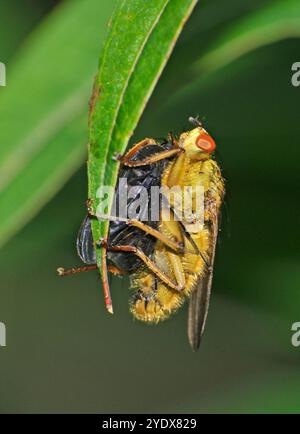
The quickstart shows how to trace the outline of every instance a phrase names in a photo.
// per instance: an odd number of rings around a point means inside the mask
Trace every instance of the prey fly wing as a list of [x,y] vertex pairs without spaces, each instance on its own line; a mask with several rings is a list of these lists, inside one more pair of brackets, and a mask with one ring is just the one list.
[[96,254],[93,239],[91,225],[90,217],[86,216],[81,224],[77,239],[76,245],[78,254],[82,261],[86,264],[96,264]]
[[211,253],[209,263],[209,267],[207,267],[204,275],[200,277],[195,288],[190,297],[188,313],[188,340],[194,352],[198,350],[204,330],[207,317],[210,299],[213,275],[213,270],[218,231],[218,218],[215,214],[211,227],[212,235],[211,233],[212,240]]

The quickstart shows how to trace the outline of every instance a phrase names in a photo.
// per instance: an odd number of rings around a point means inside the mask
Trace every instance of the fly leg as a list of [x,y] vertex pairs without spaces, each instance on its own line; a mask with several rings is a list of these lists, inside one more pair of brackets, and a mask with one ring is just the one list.
[[179,285],[171,280],[151,259],[147,257],[143,251],[139,249],[134,246],[106,246],[106,249],[109,251],[126,252],[135,254],[138,258],[142,260],[147,267],[162,281],[171,288],[177,291],[182,291],[184,288]]
[[[57,268],[57,271],[58,275],[63,277],[84,272],[92,271],[93,270],[97,270],[98,268],[96,264],[80,267],[73,267],[69,269],[66,269],[62,267]],[[113,274],[118,275],[124,275],[128,273],[124,270],[122,270],[117,267],[113,265],[109,264],[108,267],[108,271]]]
[[157,143],[152,139],[144,139],[131,148],[128,152],[124,155],[115,154],[114,158],[119,161],[124,165],[130,167],[137,167],[151,164],[176,155],[184,151],[180,148],[175,146],[171,149],[159,152],[155,154],[145,158],[146,159],[140,160],[132,161],[132,159],[142,147]]
[[96,265],[92,265],[80,267],[74,267],[69,269],[65,269],[62,267],[57,268],[57,272],[59,276],[66,276],[83,272],[87,272],[92,270],[96,270],[97,269],[97,265],[95,264]]
[[[161,217],[163,222],[163,226],[167,227],[168,231],[169,232],[177,237],[177,239],[180,238],[179,231],[183,237],[187,239],[193,249],[185,249],[185,253],[186,252],[201,256],[204,263],[208,270],[211,268],[206,258],[197,245],[191,235],[186,229],[176,212],[172,206],[168,201],[168,198],[165,196],[163,196],[163,207],[161,213]],[[166,209],[171,211],[173,218],[169,220],[166,216]]]
[[162,233],[158,230],[150,226],[145,224],[141,221],[137,220],[128,220],[127,224],[138,228],[142,230],[146,233],[152,236],[158,240],[162,242],[162,244],[168,247],[177,253],[182,254],[185,252],[184,245],[183,243],[178,241],[174,241]]
[[125,159],[131,159],[139,150],[145,146],[153,144],[155,144],[155,141],[152,139],[146,138],[144,139],[133,146],[128,152],[123,155],[118,153],[115,153],[113,157],[114,160],[122,162],[122,164]]
[[101,262],[101,275],[103,287],[104,296],[106,308],[109,313],[113,314],[113,308],[112,301],[109,284],[108,279],[108,275],[107,252],[107,242],[106,238],[101,240],[97,242],[97,247],[101,247],[102,249]]

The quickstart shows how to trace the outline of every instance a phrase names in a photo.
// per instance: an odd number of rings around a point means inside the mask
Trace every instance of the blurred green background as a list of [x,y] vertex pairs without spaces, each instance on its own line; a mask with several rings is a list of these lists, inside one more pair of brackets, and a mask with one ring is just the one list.
[[[7,346],[0,349],[0,412],[146,412],[300,412],[300,349],[291,345],[291,324],[300,320],[299,226],[299,97],[300,89],[291,85],[291,65],[300,60],[298,32],[279,32],[275,40],[221,65],[219,56],[211,56],[208,64],[203,56],[248,22],[256,29],[262,25],[258,13],[275,4],[273,15],[284,16],[284,2],[258,0],[200,1],[184,30],[133,138],[133,142],[147,136],[162,137],[169,131],[177,133],[187,127],[187,117],[198,113],[217,140],[218,154],[227,182],[226,206],[218,248],[211,306],[204,340],[199,352],[192,353],[186,340],[186,307],[164,324],[151,327],[133,321],[128,311],[128,281],[114,279],[111,285],[116,315],[110,317],[105,310],[99,278],[93,273],[62,279],[56,278],[56,267],[80,264],[75,249],[77,230],[84,215],[87,186],[85,162],[88,100],[107,23],[115,2],[88,0],[51,1],[25,0],[0,1],[0,61],[7,63],[7,87],[0,88],[0,232],[3,247],[0,251],[0,320],[7,326]],[[241,38],[239,47],[248,52],[249,41],[256,43],[255,34],[248,41]]]

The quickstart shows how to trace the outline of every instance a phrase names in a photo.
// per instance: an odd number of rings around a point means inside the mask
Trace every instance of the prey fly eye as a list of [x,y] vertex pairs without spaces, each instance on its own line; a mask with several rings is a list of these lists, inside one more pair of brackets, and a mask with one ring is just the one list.
[[197,138],[196,140],[196,144],[198,148],[205,152],[209,154],[213,152],[215,150],[216,146],[214,139],[207,133],[206,132],[202,132]]

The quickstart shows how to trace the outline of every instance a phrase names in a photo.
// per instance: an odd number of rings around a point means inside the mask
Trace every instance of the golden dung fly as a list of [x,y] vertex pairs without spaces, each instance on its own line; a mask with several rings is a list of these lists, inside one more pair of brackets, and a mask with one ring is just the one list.
[[[165,141],[146,139],[137,144],[123,156],[116,156],[121,162],[118,185],[115,191],[115,204],[120,204],[124,190],[119,188],[121,182],[125,179],[129,187],[134,187],[134,193],[127,197],[125,202],[127,211],[135,208],[136,214],[120,218],[120,215],[104,217],[92,210],[92,202],[89,202],[89,213],[82,224],[77,241],[77,251],[86,266],[69,270],[58,269],[59,275],[66,275],[97,268],[95,248],[103,248],[103,284],[107,309],[112,313],[112,304],[105,269],[115,274],[129,274],[131,286],[135,292],[130,301],[130,310],[136,319],[149,323],[157,323],[167,318],[179,308],[185,300],[189,298],[188,325],[188,336],[191,347],[195,350],[199,347],[207,315],[211,290],[220,211],[224,196],[224,182],[219,166],[212,156],[216,147],[215,142],[197,119],[190,119],[196,125],[192,130],[182,133],[177,139],[171,136]],[[95,245],[92,236],[90,219],[96,217],[110,219],[108,240],[99,240]],[[153,189],[159,190],[159,196],[153,201]],[[153,220],[153,212],[158,206],[158,217]]]

